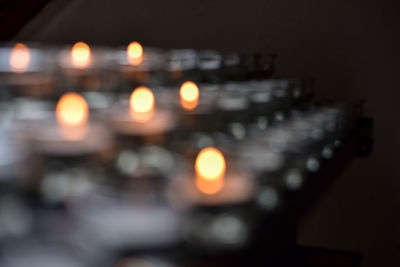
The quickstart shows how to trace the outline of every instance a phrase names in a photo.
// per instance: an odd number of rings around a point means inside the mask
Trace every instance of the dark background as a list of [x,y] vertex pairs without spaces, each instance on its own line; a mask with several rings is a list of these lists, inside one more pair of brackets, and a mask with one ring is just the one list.
[[[373,154],[367,158],[355,160],[351,166],[333,185],[299,225],[298,242],[305,245],[353,251],[362,253],[364,266],[400,266],[400,160],[399,156],[400,106],[400,89],[398,85],[400,53],[400,1],[382,1],[340,0],[332,1],[310,0],[299,1],[279,0],[255,0],[239,1],[205,0],[201,1],[183,0],[146,1],[96,0],[65,0],[39,1],[31,8],[27,3],[36,1],[14,1],[14,11],[6,8],[12,1],[2,0],[0,4],[3,40],[37,41],[47,43],[71,43],[84,40],[90,44],[125,45],[135,39],[146,45],[174,48],[192,47],[249,52],[278,53],[278,75],[312,76],[316,78],[317,94],[319,98],[350,99],[361,98],[366,100],[366,114],[375,118],[375,145]],[[34,15],[17,16],[25,12]]]

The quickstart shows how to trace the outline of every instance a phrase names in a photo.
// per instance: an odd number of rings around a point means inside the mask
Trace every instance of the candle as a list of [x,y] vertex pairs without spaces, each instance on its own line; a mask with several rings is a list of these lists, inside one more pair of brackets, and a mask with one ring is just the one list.
[[93,49],[87,44],[83,42],[78,42],[70,48],[61,50],[59,53],[57,60],[62,74],[60,82],[62,88],[75,88],[87,90],[111,90],[115,89],[118,83],[118,78],[117,74],[114,70],[114,63],[111,59],[112,53],[105,49]]
[[[215,109],[215,103],[217,99],[219,86],[207,84],[198,85],[191,81],[185,81],[181,86],[179,92],[179,96],[175,96],[174,101],[177,107],[180,117],[180,126],[182,129],[182,134],[187,137],[186,135],[197,131],[208,132],[214,131],[216,128],[220,127],[218,120],[215,119],[215,115],[213,112]],[[201,86],[201,94],[199,88]]]
[[[254,181],[248,175],[232,166],[226,165],[226,160],[221,151],[213,147],[206,147],[200,151],[196,158],[195,165],[195,175],[185,174],[171,182],[170,192],[169,196],[173,203],[181,202],[179,205],[191,204],[195,206],[200,205],[210,206],[231,205],[248,202],[252,200],[252,196],[255,186]],[[177,200],[180,196],[182,200]]]
[[60,134],[64,137],[69,140],[77,140],[81,138],[86,134],[87,128],[86,124],[89,114],[88,106],[84,98],[78,94],[74,93],[68,93],[63,95],[59,101],[56,108],[56,115],[58,123],[58,127]]
[[186,110],[191,110],[195,109],[198,105],[199,93],[199,89],[195,83],[190,81],[186,81],[181,85],[180,90],[180,98],[181,106]]
[[171,132],[175,125],[175,120],[169,112],[156,107],[154,95],[150,89],[141,85],[133,91],[129,100],[129,106],[119,106],[117,110],[113,111],[111,115],[111,120],[119,137],[117,139],[118,141],[116,162],[117,172],[122,180],[123,186],[131,191],[134,195],[140,199],[152,199],[160,197],[160,189],[164,187],[165,180],[171,173],[171,167],[174,163],[174,156],[161,146],[166,142],[166,135]]
[[28,67],[31,60],[31,55],[29,50],[27,46],[23,44],[19,43],[18,42],[13,48],[10,54],[9,61],[9,63],[11,70],[17,73],[21,73],[25,72]]
[[129,136],[139,136],[143,137],[150,136],[156,136],[172,130],[175,126],[175,120],[169,112],[162,110],[156,108],[154,96],[152,92],[149,88],[142,86],[138,87],[132,92],[129,103],[129,108],[122,106],[118,107],[116,111],[112,113],[112,121],[118,133]]
[[87,103],[83,97],[76,93],[67,93],[60,98],[57,105],[55,114],[56,120],[52,117],[36,121],[32,125],[32,131],[31,136],[37,149],[43,153],[61,156],[81,155],[95,153],[107,148],[111,144],[110,139],[110,134],[102,124],[94,122],[89,122],[89,111]]
[[151,72],[153,67],[150,63],[151,63],[151,53],[144,54],[144,50],[142,46],[139,42],[135,41],[127,45],[126,51],[120,51],[117,58],[117,62],[121,65],[121,69],[123,77],[136,86],[137,84],[146,83],[149,81]]
[[128,45],[127,50],[127,57],[128,61],[131,65],[136,66],[141,64],[143,60],[143,48],[139,42],[132,42]]
[[[194,172],[184,173],[171,181],[167,190],[168,199],[174,207],[189,211],[188,221],[186,222],[185,237],[190,243],[209,248],[219,249],[229,247],[235,247],[243,245],[248,240],[248,225],[251,224],[251,219],[255,214],[251,211],[253,206],[254,194],[256,190],[255,182],[249,174],[244,172],[237,164],[233,165],[231,161],[227,160],[222,152],[218,149],[214,147],[206,147],[199,152],[194,163]],[[232,227],[230,231],[224,231],[224,227]]]
[[130,100],[130,113],[132,118],[137,121],[142,122],[150,121],[154,114],[154,96],[150,89],[146,88],[148,87],[141,86],[141,87],[136,88],[131,95]]
[[214,194],[220,191],[224,185],[225,173],[226,170],[225,159],[220,151],[211,147],[209,147],[202,150],[197,157],[195,162],[196,176],[195,182],[197,189],[201,192],[205,194]]
[[82,42],[77,42],[72,48],[71,50],[70,59],[71,64],[75,67],[79,69],[83,69],[89,67],[92,61],[91,56],[91,52],[90,48],[86,43]]
[[41,49],[29,47],[26,44],[18,43],[11,47],[6,47],[0,48],[0,79],[5,89],[10,89],[10,95],[20,95],[40,97],[51,95],[53,93],[54,77],[50,74],[54,71],[54,67],[49,59],[51,57]]
[[89,45],[83,42],[77,42],[71,47],[60,51],[57,59],[62,74],[60,82],[60,86],[64,88],[69,88],[88,89],[92,90],[100,88],[102,79],[99,70],[103,67],[102,60],[104,59],[97,54],[95,58]]
[[151,82],[156,83],[160,80],[164,78],[161,69],[164,63],[164,55],[160,50],[151,48],[144,48],[139,42],[135,41],[130,43],[126,48],[115,51],[112,55],[114,61],[118,64],[120,73],[129,85],[133,86],[137,86]]

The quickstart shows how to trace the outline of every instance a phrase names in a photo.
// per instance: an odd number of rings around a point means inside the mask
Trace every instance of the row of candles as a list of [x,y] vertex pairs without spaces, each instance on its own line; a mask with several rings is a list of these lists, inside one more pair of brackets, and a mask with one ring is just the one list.
[[[34,47],[30,49],[26,44],[18,43],[11,47],[2,48],[1,52],[2,63],[1,68],[2,72],[13,72],[18,73],[42,71],[54,69],[56,67],[62,68],[63,67],[69,67],[83,70],[92,67],[99,67],[99,63],[102,68],[106,64],[113,64],[112,57],[108,58],[103,54],[98,56],[106,58],[93,60],[93,57],[91,49],[87,43],[79,42],[74,44],[70,50],[53,50],[47,47],[46,51]],[[134,66],[140,65],[143,61],[143,47],[137,42],[132,42],[127,48],[126,53],[125,62]]]
[[[339,105],[315,106],[306,103],[310,93],[309,88],[297,80],[254,80],[213,84],[206,84],[186,80],[177,85],[135,86],[129,94],[122,92],[76,90],[63,93],[56,102],[28,97],[14,97],[11,104],[0,109],[0,177],[3,184],[0,202],[0,242],[3,256],[0,260],[1,266],[65,266],[55,259],[61,259],[70,266],[156,266],[191,265],[204,253],[243,247],[252,240],[252,230],[260,219],[284,208],[284,197],[286,193],[300,190],[307,182],[307,172],[317,172],[323,162],[330,159],[356,125],[359,117],[359,105],[352,103]],[[30,62],[30,53],[26,46],[16,45],[7,63],[14,68],[12,75],[24,75]],[[78,57],[76,68],[82,70],[94,63],[89,47],[78,42],[68,57],[71,62]],[[134,59],[129,64],[142,66],[143,48],[137,43],[132,43],[125,54]],[[10,85],[2,80],[2,85]]]
[[84,42],[79,42],[71,46],[62,49],[51,47],[37,46],[18,43],[11,47],[0,47],[0,76],[3,85],[13,88],[12,94],[18,94],[45,97],[52,96],[56,91],[54,87],[64,88],[71,87],[89,90],[98,90],[113,91],[145,84],[152,85],[176,85],[186,80],[193,80],[207,82],[221,82],[227,80],[237,80],[251,78],[265,78],[271,75],[274,70],[274,55],[244,54],[206,50],[181,49],[175,50],[165,50],[143,47],[139,42],[132,42],[125,48],[114,49],[105,47],[101,48],[92,48]]
[[101,68],[105,68],[109,69],[114,68],[118,65],[125,65],[138,66],[150,68],[165,68],[174,71],[179,71],[182,69],[215,69],[222,66],[233,66],[242,62],[244,59],[249,66],[252,62],[254,68],[271,62],[257,54],[244,58],[244,56],[237,53],[230,52],[222,53],[216,51],[208,50],[198,51],[190,49],[170,50],[165,50],[150,48],[144,49],[140,43],[135,41],[130,43],[126,48],[115,49],[107,48],[97,48],[93,51],[89,45],[83,42],[77,42],[71,47],[60,50],[50,47],[39,48],[36,46],[29,48],[26,44],[18,43],[11,47],[4,47],[0,49],[2,58],[1,71],[9,71],[18,73],[40,71],[44,71],[56,68],[74,68],[78,69]]

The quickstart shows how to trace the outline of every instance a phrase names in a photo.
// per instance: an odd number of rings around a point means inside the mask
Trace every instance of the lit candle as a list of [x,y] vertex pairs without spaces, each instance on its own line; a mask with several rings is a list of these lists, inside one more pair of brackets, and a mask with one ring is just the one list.
[[219,192],[222,188],[224,184],[225,175],[226,167],[225,163],[225,159],[220,151],[211,147],[209,147],[202,150],[199,154],[196,159],[195,165],[196,175],[196,186],[198,190],[202,193],[207,194],[215,194]]
[[85,73],[96,68],[97,69],[102,66],[102,60],[105,59],[96,52],[96,56],[88,44],[84,42],[78,42],[71,46],[73,47],[68,47],[59,51],[58,53],[57,62],[64,72],[67,71],[69,76],[73,72],[75,75]]
[[151,90],[146,87],[142,86],[135,89],[131,95],[130,100],[130,113],[132,118],[137,121],[142,122],[146,122],[152,119],[154,115],[154,111],[155,107],[154,102],[154,96]]
[[127,50],[127,57],[128,61],[131,65],[136,66],[141,64],[143,60],[143,49],[142,45],[138,42],[132,42],[128,45]]
[[42,49],[28,47],[26,44],[18,43],[11,47],[4,47],[0,48],[0,79],[2,84],[6,85],[6,89],[10,89],[10,93],[13,95],[36,96],[34,97],[48,96],[52,94],[54,85],[54,77],[52,73],[55,69],[50,60],[51,56]]
[[182,83],[180,90],[180,98],[181,106],[186,110],[192,110],[196,108],[198,104],[199,94],[199,89],[195,83],[190,81],[189,81]]
[[157,109],[155,103],[154,94],[149,88],[142,86],[135,88],[130,97],[129,107],[119,106],[116,111],[112,115],[112,120],[118,133],[130,136],[143,136],[141,137],[159,135],[172,130],[175,126],[175,121],[171,114],[168,111]]
[[83,97],[76,93],[67,93],[60,98],[57,105],[55,114],[56,120],[52,117],[45,119],[36,121],[32,126],[32,138],[38,150],[46,154],[59,155],[81,155],[95,153],[105,149],[111,144],[109,133],[101,123],[89,122],[89,110],[87,102]]
[[13,48],[10,54],[9,61],[10,69],[14,72],[18,73],[22,73],[26,71],[28,67],[31,60],[31,56],[29,48],[25,45],[20,43],[17,43]]
[[75,88],[93,91],[100,90],[108,90],[112,91],[117,85],[118,82],[115,71],[112,71],[114,61],[110,58],[112,54],[107,49],[98,48],[92,49],[87,43],[81,42],[77,42],[71,47],[62,50],[58,53],[57,62],[58,63],[62,73],[63,82],[62,87],[71,88]]
[[130,84],[134,86],[142,84],[147,83],[151,80],[152,81],[163,79],[163,71],[160,71],[164,65],[164,57],[163,52],[157,49],[149,48],[144,48],[139,42],[135,41],[129,44],[128,46],[123,49],[118,50],[113,53],[113,60],[118,64],[122,77]]
[[185,204],[214,206],[219,205],[232,205],[251,201],[255,185],[253,179],[244,173],[235,169],[235,166],[226,166],[226,160],[221,151],[213,147],[208,147],[201,150],[197,156],[195,163],[195,176],[191,175],[185,174],[172,181],[169,193],[170,200],[174,203],[181,202],[179,205]]
[[86,123],[89,115],[88,105],[83,97],[76,93],[68,93],[63,95],[59,101],[56,108],[56,115],[60,132],[61,135],[70,140],[78,140],[83,137],[86,133],[87,127]]
[[83,42],[78,42],[72,47],[70,57],[71,64],[75,67],[79,69],[83,69],[88,67],[91,63],[92,59],[91,58],[91,51],[89,45]]
[[218,122],[215,118],[215,114],[213,112],[215,108],[215,104],[218,94],[219,86],[206,84],[201,85],[201,93],[198,85],[191,81],[186,81],[181,86],[179,92],[179,96],[175,96],[174,102],[178,102],[176,105],[179,112],[181,122],[182,132],[184,134],[191,133],[197,131],[212,131],[219,127]]

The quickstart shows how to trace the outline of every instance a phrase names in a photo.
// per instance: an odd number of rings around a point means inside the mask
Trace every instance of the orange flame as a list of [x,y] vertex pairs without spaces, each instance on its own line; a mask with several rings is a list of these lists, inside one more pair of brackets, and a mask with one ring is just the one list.
[[91,63],[91,53],[89,45],[83,42],[78,42],[72,47],[71,52],[71,61],[74,66],[81,69],[88,67]]
[[140,86],[135,89],[131,95],[130,100],[130,113],[132,117],[133,118],[140,121],[147,121],[151,119],[153,115],[154,111],[154,105],[155,107],[154,100],[154,96],[152,92],[149,88],[142,86]]
[[141,64],[143,60],[143,49],[142,45],[138,42],[132,42],[128,45],[127,50],[127,58],[130,64],[136,66]]
[[223,154],[217,149],[212,147],[208,147],[201,150],[196,159],[195,165],[196,175],[196,186],[199,191],[206,194],[213,194],[218,193],[222,189],[224,182],[224,178],[225,174],[226,166],[225,160]]
[[12,71],[19,73],[23,73],[27,68],[30,62],[30,58],[31,58],[29,49],[26,45],[19,43],[18,42],[13,48],[10,55],[9,62]]
[[85,124],[87,120],[89,115],[88,105],[83,97],[76,93],[67,93],[62,96],[59,101],[56,108],[56,116],[58,121],[60,125],[68,127],[74,127],[81,126]]
[[180,89],[180,97],[181,105],[184,109],[188,110],[192,110],[196,108],[198,104],[199,92],[198,86],[193,82],[189,81],[185,81],[182,85]]

